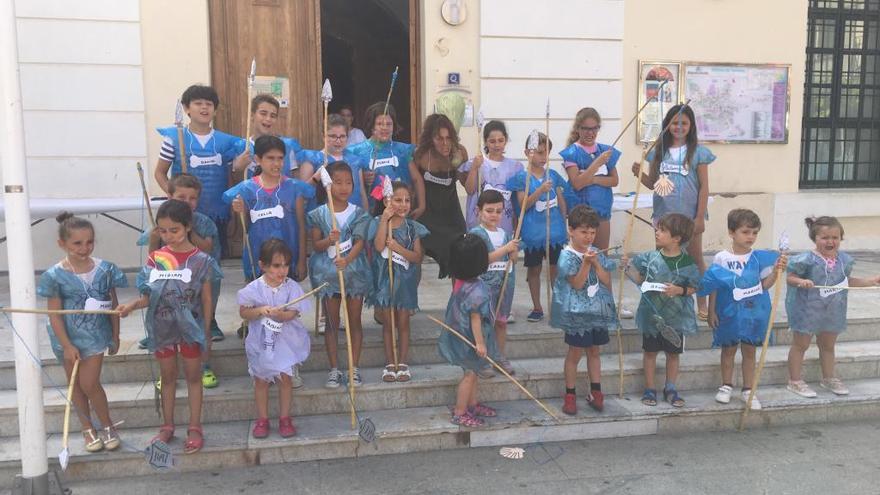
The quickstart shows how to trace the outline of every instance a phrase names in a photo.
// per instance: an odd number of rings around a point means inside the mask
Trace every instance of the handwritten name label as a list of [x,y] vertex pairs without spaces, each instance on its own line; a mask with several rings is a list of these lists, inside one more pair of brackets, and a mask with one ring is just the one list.
[[275,218],[284,219],[284,208],[280,205],[276,205],[275,207],[257,210],[250,210],[251,223],[255,223],[259,220],[267,218]]
[[192,278],[192,272],[188,267],[181,270],[164,270],[152,269],[149,278],[149,283],[153,283],[160,280],[174,280],[181,281],[188,284]]
[[735,287],[733,290],[733,297],[735,301],[739,301],[747,298],[762,294],[763,290],[762,286],[760,283],[752,287],[743,289]]

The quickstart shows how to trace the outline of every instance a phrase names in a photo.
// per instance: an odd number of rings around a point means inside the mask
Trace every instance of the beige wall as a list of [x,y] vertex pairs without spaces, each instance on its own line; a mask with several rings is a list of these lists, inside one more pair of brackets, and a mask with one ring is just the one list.
[[[211,64],[208,7],[207,0],[142,0],[140,4],[145,111],[150,177],[158,156],[161,140],[155,128],[173,124],[175,105],[185,88],[194,83],[210,84],[211,80]],[[156,195],[163,194],[151,179],[150,192]]]

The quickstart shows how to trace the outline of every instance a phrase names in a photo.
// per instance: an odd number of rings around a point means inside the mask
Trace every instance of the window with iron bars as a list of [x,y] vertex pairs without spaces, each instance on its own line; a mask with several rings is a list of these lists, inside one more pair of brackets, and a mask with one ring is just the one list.
[[801,188],[847,188],[880,186],[880,0],[809,0],[808,29],[800,175],[799,182]]

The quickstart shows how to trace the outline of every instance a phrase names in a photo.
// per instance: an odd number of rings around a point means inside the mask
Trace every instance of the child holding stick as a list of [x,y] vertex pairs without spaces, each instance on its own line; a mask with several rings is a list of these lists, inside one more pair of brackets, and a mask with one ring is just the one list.
[[[694,220],[694,232],[686,250],[703,274],[706,270],[702,247],[702,235],[705,230],[705,222],[708,218],[707,210],[709,191],[708,167],[716,158],[712,151],[698,143],[696,120],[692,108],[687,105],[675,105],[667,113],[662,122],[664,131],[658,138],[658,144],[646,157],[650,164],[648,176],[642,173],[640,179],[646,187],[654,189],[653,204],[653,219],[654,223],[668,213],[681,213]],[[708,317],[706,298],[698,297],[697,301],[699,318],[705,321]],[[634,162],[631,172],[639,178],[640,163]]]
[[484,426],[485,422],[481,417],[493,417],[498,414],[494,409],[478,402],[478,371],[486,366],[486,356],[496,360],[497,348],[493,330],[494,318],[494,308],[489,289],[480,277],[488,268],[488,250],[483,240],[472,234],[464,234],[453,241],[450,247],[450,271],[453,278],[453,290],[446,309],[445,323],[474,343],[476,350],[463,342],[450,332],[443,332],[438,341],[439,354],[452,365],[461,367],[464,374],[457,388],[456,402],[453,408],[451,422],[459,426],[472,427]]
[[[480,194],[476,205],[480,215],[480,225],[471,229],[470,233],[479,236],[484,242],[489,252],[489,261],[488,270],[480,276],[489,289],[491,301],[500,307],[496,307],[495,331],[500,357],[498,363],[508,373],[513,375],[515,371],[506,355],[507,319],[511,309],[515,283],[515,273],[509,273],[503,301],[499,301],[500,294],[505,272],[513,267],[510,261],[518,252],[519,240],[511,238],[511,234],[499,227],[505,208],[504,196],[498,190],[485,190]],[[494,375],[492,367],[480,371],[482,377],[488,377],[490,371]]]
[[[721,357],[722,385],[714,398],[717,402],[726,404],[730,402],[733,386],[733,373],[737,348],[741,350],[743,386],[741,393],[744,403],[748,400],[755,373],[755,356],[756,346],[762,346],[770,315],[771,301],[767,291],[776,281],[776,268],[784,267],[787,261],[786,256],[770,250],[751,250],[762,225],[760,219],[753,211],[745,209],[734,209],[729,212],[727,219],[729,235],[732,241],[731,249],[717,253],[712,264],[703,276],[698,295],[709,296],[709,324],[714,330],[713,346],[722,348]],[[756,394],[751,403],[751,410],[762,409]]]
[[302,180],[316,188],[316,199],[308,202],[307,211],[312,211],[317,205],[326,203],[326,194],[321,186],[320,179],[316,174],[324,165],[325,159],[328,165],[337,161],[345,161],[352,168],[354,181],[350,202],[367,210],[369,205],[368,200],[369,191],[364,187],[364,161],[346,149],[348,128],[344,119],[336,114],[329,114],[327,133],[324,137],[324,150],[303,150],[297,153],[297,159],[300,163]]
[[863,287],[880,285],[880,276],[868,278],[851,277],[854,261],[850,255],[839,250],[844,236],[844,228],[836,217],[823,216],[818,218],[805,218],[810,238],[815,244],[815,249],[792,257],[788,265],[786,307],[792,334],[792,341],[788,357],[789,378],[788,390],[803,397],[813,398],[818,394],[803,380],[802,369],[804,355],[815,334],[819,353],[822,377],[819,385],[837,395],[847,395],[850,391],[835,374],[835,346],[838,336],[846,330],[847,296],[847,287]]
[[281,240],[272,238],[266,241],[260,247],[259,262],[262,275],[238,292],[239,315],[250,323],[245,345],[248,362],[248,371],[254,380],[257,416],[252,434],[256,438],[268,438],[270,427],[268,416],[268,391],[271,383],[278,384],[279,404],[278,430],[281,437],[288,438],[296,435],[296,428],[290,415],[294,369],[308,357],[310,349],[310,340],[306,329],[299,320],[299,316],[311,308],[308,299],[287,307],[280,306],[303,295],[303,291],[298,283],[288,277],[293,254],[287,245]]
[[[352,386],[362,386],[362,379],[358,368],[362,339],[361,313],[364,299],[373,289],[372,274],[363,250],[370,218],[363,209],[349,202],[353,187],[352,169],[346,162],[338,161],[326,167],[331,179],[331,197],[326,204],[320,206],[308,214],[307,219],[314,250],[309,259],[309,275],[313,288],[327,282],[327,286],[318,293],[327,311],[327,323],[324,338],[331,367],[325,387],[338,389],[344,378],[338,367],[337,348],[341,301],[342,296],[337,273],[338,268],[343,271],[347,298],[347,304],[352,346],[352,362],[348,363],[354,376]],[[331,213],[336,216],[337,231],[332,228]],[[338,240],[340,251],[338,258],[335,245]]]
[[[119,317],[95,314],[75,314],[65,315],[51,314],[47,327],[53,352],[62,363],[69,381],[75,362],[80,361],[71,398],[82,426],[86,451],[115,450],[120,446],[120,439],[111,419],[106,394],[100,382],[104,351],[113,356],[119,351]],[[116,287],[127,287],[126,277],[113,263],[92,257],[95,244],[95,233],[91,223],[68,212],[63,212],[56,217],[59,224],[57,245],[66,253],[65,257],[42,274],[37,287],[37,294],[47,299],[47,310],[108,310],[117,305]],[[96,433],[89,414],[93,408],[102,427],[100,433]]]
[[116,308],[124,318],[136,309],[148,308],[145,322],[151,351],[159,362],[162,383],[161,392],[164,423],[155,439],[168,443],[175,435],[174,412],[178,371],[177,354],[182,356],[187,389],[190,415],[184,452],[188,454],[198,452],[204,446],[204,437],[201,425],[202,388],[201,377],[202,362],[208,358],[211,346],[209,323],[213,315],[212,281],[222,276],[216,261],[193,245],[189,239],[193,221],[193,212],[185,202],[171,199],[162,204],[156,216],[159,233],[165,246],[151,253],[137,278],[137,285],[141,295],[138,299],[121,305]]
[[[375,289],[369,301],[382,313],[383,336],[386,362],[382,375],[383,382],[408,382],[412,377],[407,362],[409,361],[410,319],[412,313],[418,310],[418,287],[421,277],[421,265],[424,255],[421,239],[428,235],[427,228],[408,217],[412,207],[412,195],[409,186],[399,181],[391,184],[391,195],[385,195],[384,201],[377,201],[376,215],[369,225],[368,238],[375,249],[372,264]],[[394,342],[389,311],[394,311],[398,350],[393,349]],[[389,250],[392,259],[393,287],[389,278],[388,260]],[[392,234],[389,238],[389,224]]]
[[[542,320],[544,315],[540,297],[542,264],[546,256],[547,226],[547,216],[545,210],[550,209],[550,242],[549,262],[551,278],[556,279],[558,259],[563,246],[567,240],[565,221],[567,210],[564,191],[568,190],[568,183],[554,170],[550,170],[547,166],[549,152],[553,143],[542,133],[538,133],[538,148],[533,152],[525,150],[529,160],[529,191],[525,192],[527,171],[520,171],[506,182],[508,190],[515,191],[519,208],[526,208],[521,234],[521,242],[524,249],[524,265],[527,269],[527,280],[533,304],[533,308],[527,318],[530,323]],[[557,194],[561,187],[564,194]]]
[[[466,221],[468,228],[478,227],[481,223],[479,213],[478,200],[482,191],[487,190],[495,190],[503,195],[504,203],[503,214],[497,225],[511,236],[515,234],[515,214],[512,193],[507,187],[508,180],[519,172],[524,170],[522,164],[515,160],[504,156],[506,146],[509,138],[505,124],[501,121],[493,120],[485,124],[483,128],[483,153],[478,154],[471,160],[461,166],[460,171],[467,173],[463,185],[468,194],[466,210]],[[481,183],[477,184],[480,177]]]
[[563,412],[570,415],[577,414],[576,389],[577,367],[582,356],[586,353],[590,392],[586,397],[589,407],[601,412],[604,407],[604,396],[601,390],[601,375],[600,346],[609,343],[609,332],[618,328],[618,323],[613,296],[610,287],[610,271],[614,270],[616,262],[610,260],[592,246],[600,223],[600,217],[595,211],[584,205],[577,205],[568,216],[568,232],[571,243],[560,253],[558,274],[555,279],[551,326],[563,330],[568,350],[564,364],[565,390]]
[[[700,274],[692,258],[683,251],[681,246],[687,243],[693,231],[693,221],[685,215],[672,213],[666,215],[659,220],[655,231],[656,250],[643,253],[634,257],[632,263],[636,271],[631,277],[640,287],[642,295],[636,316],[636,323],[643,337],[643,367],[645,375],[645,389],[641,401],[647,406],[657,406],[657,392],[655,386],[656,360],[658,352],[664,352],[666,357],[665,384],[662,397],[674,407],[683,407],[686,403],[680,396],[676,388],[679,368],[680,356],[684,349],[684,335],[696,334],[697,326],[692,296],[699,288]],[[628,266],[628,259],[625,255],[621,260],[624,266]]]
[[[277,121],[280,108],[279,101],[269,94],[257,94],[251,101],[250,129],[253,135],[245,137],[249,140],[246,144],[243,139],[240,144],[243,149],[233,162],[233,171],[245,170],[245,178],[249,179],[259,174],[259,166],[253,156],[255,140],[262,136],[273,135],[273,127]],[[282,171],[282,175],[286,177],[294,177],[306,181],[303,177],[295,172],[300,169],[297,160],[297,155],[303,148],[297,139],[291,137],[277,136],[284,143],[286,150]]]

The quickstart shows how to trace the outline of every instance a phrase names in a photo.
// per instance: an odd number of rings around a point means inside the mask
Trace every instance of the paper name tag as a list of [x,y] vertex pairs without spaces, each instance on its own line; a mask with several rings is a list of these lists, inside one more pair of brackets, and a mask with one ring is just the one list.
[[672,173],[676,173],[686,177],[689,173],[688,169],[683,165],[675,164],[663,161],[660,166],[660,173],[666,173],[664,174]]
[[264,328],[273,332],[281,332],[283,326],[283,322],[279,322],[267,317],[261,319],[261,324]]
[[496,262],[490,263],[488,267],[488,271],[503,271],[512,269],[512,265],[510,265],[508,261],[498,261]]
[[99,310],[112,310],[112,301],[103,301],[90,297],[85,300],[84,310],[90,311]]
[[498,187],[496,187],[490,184],[486,183],[484,186],[484,190],[493,190],[501,193],[504,198],[505,202],[510,201],[512,193],[508,190]]
[[667,284],[654,282],[644,281],[641,286],[642,293],[653,291],[660,292],[665,292]]
[[535,211],[542,212],[549,208],[553,208],[558,206],[558,198],[554,198],[549,201],[537,201],[535,205]]
[[760,283],[752,287],[743,289],[735,287],[733,290],[733,297],[735,301],[738,301],[764,293],[763,292],[763,288]]
[[[397,264],[408,270],[410,266],[410,262],[404,257],[400,254],[392,251],[392,261]],[[385,247],[380,254],[384,259],[388,259],[389,248]]]
[[[339,251],[340,255],[344,255],[348,250],[350,250],[353,244],[352,239],[347,240],[339,243]],[[331,259],[335,258],[337,253],[335,245],[331,245],[327,250],[327,254]]]
[[848,278],[844,278],[843,281],[833,286],[833,288],[820,288],[819,293],[820,297],[825,298],[829,297],[834,294],[841,292],[848,287]]
[[257,210],[250,210],[251,223],[256,223],[257,221],[262,219],[276,217],[274,218],[284,219],[284,209],[280,204],[275,206],[275,207]]
[[429,182],[435,183],[440,185],[447,186],[451,185],[454,179],[452,178],[443,178],[435,176],[429,172],[425,171],[423,175],[425,180]]
[[595,296],[597,293],[599,288],[599,284],[598,283],[596,284],[587,286],[587,296],[591,298]]
[[371,170],[376,170],[380,168],[387,167],[399,167],[399,161],[396,155],[388,158],[378,159],[373,160],[370,165]]
[[177,280],[188,284],[192,278],[192,271],[188,267],[181,270],[164,270],[152,269],[149,278],[149,283],[153,283],[159,280]]
[[203,166],[217,166],[222,165],[222,157],[219,153],[209,156],[205,157],[201,157],[196,155],[190,155],[189,164],[190,167],[195,168]]

